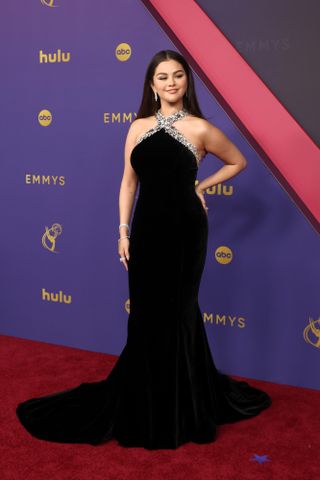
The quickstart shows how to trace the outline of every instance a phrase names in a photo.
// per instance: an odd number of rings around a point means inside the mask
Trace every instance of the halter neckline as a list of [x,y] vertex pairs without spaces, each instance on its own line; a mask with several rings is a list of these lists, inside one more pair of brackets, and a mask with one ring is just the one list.
[[188,111],[184,108],[183,108],[178,111],[173,113],[168,116],[164,116],[160,110],[160,109],[157,110],[156,115],[157,120],[162,123],[166,123],[167,124],[172,123],[188,115]]
[[192,152],[195,157],[198,166],[202,159],[202,155],[195,145],[186,138],[183,133],[172,124],[176,121],[184,117],[189,114],[188,110],[186,108],[182,108],[182,109],[166,117],[161,113],[160,109],[157,110],[155,114],[157,121],[156,125],[152,127],[139,136],[136,141],[135,146],[136,146],[144,140],[160,130],[163,130],[178,141],[184,145]]

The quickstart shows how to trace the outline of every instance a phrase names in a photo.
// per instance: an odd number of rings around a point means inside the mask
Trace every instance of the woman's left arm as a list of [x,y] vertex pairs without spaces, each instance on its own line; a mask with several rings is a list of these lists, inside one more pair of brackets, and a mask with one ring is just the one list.
[[200,193],[204,192],[206,189],[223,182],[233,177],[246,168],[247,161],[235,144],[229,140],[227,136],[218,128],[214,126],[209,122],[204,119],[201,122],[201,127],[199,133],[203,147],[208,153],[211,153],[221,159],[225,164],[217,172],[201,181],[197,186],[196,190]]

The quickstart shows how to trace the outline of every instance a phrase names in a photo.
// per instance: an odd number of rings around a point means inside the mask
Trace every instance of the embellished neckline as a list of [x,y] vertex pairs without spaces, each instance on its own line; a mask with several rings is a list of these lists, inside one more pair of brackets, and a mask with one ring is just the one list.
[[183,108],[182,109],[166,117],[161,113],[160,109],[157,110],[155,114],[157,122],[155,126],[151,128],[138,137],[136,141],[136,146],[144,140],[152,135],[157,132],[163,129],[167,133],[181,143],[192,152],[196,160],[198,166],[203,157],[202,156],[196,146],[187,139],[182,132],[181,132],[172,124],[176,121],[188,115],[189,113],[187,109]]
[[180,119],[186,116],[189,112],[184,108],[182,108],[182,109],[167,116],[164,116],[160,110],[160,109],[157,110],[156,115],[157,120],[161,123],[171,124]]

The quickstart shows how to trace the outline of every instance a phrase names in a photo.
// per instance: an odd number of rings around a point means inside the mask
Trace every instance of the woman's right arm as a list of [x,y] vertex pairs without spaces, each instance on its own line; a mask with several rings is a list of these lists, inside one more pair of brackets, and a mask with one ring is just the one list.
[[[130,220],[134,202],[136,192],[138,185],[138,177],[131,165],[130,159],[131,153],[134,147],[139,131],[140,123],[138,119],[131,124],[127,134],[124,150],[124,170],[119,193],[119,217],[120,221],[119,224],[126,224],[130,225]],[[129,238],[124,238],[118,241],[118,252],[120,257],[124,257],[123,263],[127,271],[128,269],[127,260],[129,260]],[[129,233],[128,229],[125,225],[119,228],[119,238],[130,234]]]

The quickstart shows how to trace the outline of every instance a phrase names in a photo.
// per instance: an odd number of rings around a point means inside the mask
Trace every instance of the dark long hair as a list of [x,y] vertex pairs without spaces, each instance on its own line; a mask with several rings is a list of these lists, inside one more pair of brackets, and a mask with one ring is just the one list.
[[172,59],[180,63],[185,71],[187,76],[187,90],[183,97],[183,107],[191,114],[198,117],[205,118],[200,109],[195,90],[193,74],[187,62],[181,54],[172,50],[161,50],[153,56],[147,68],[145,78],[141,103],[136,118],[145,118],[154,115],[161,106],[160,98],[158,97],[157,101],[155,100],[153,91],[150,84],[152,83],[155,70],[159,63]]

